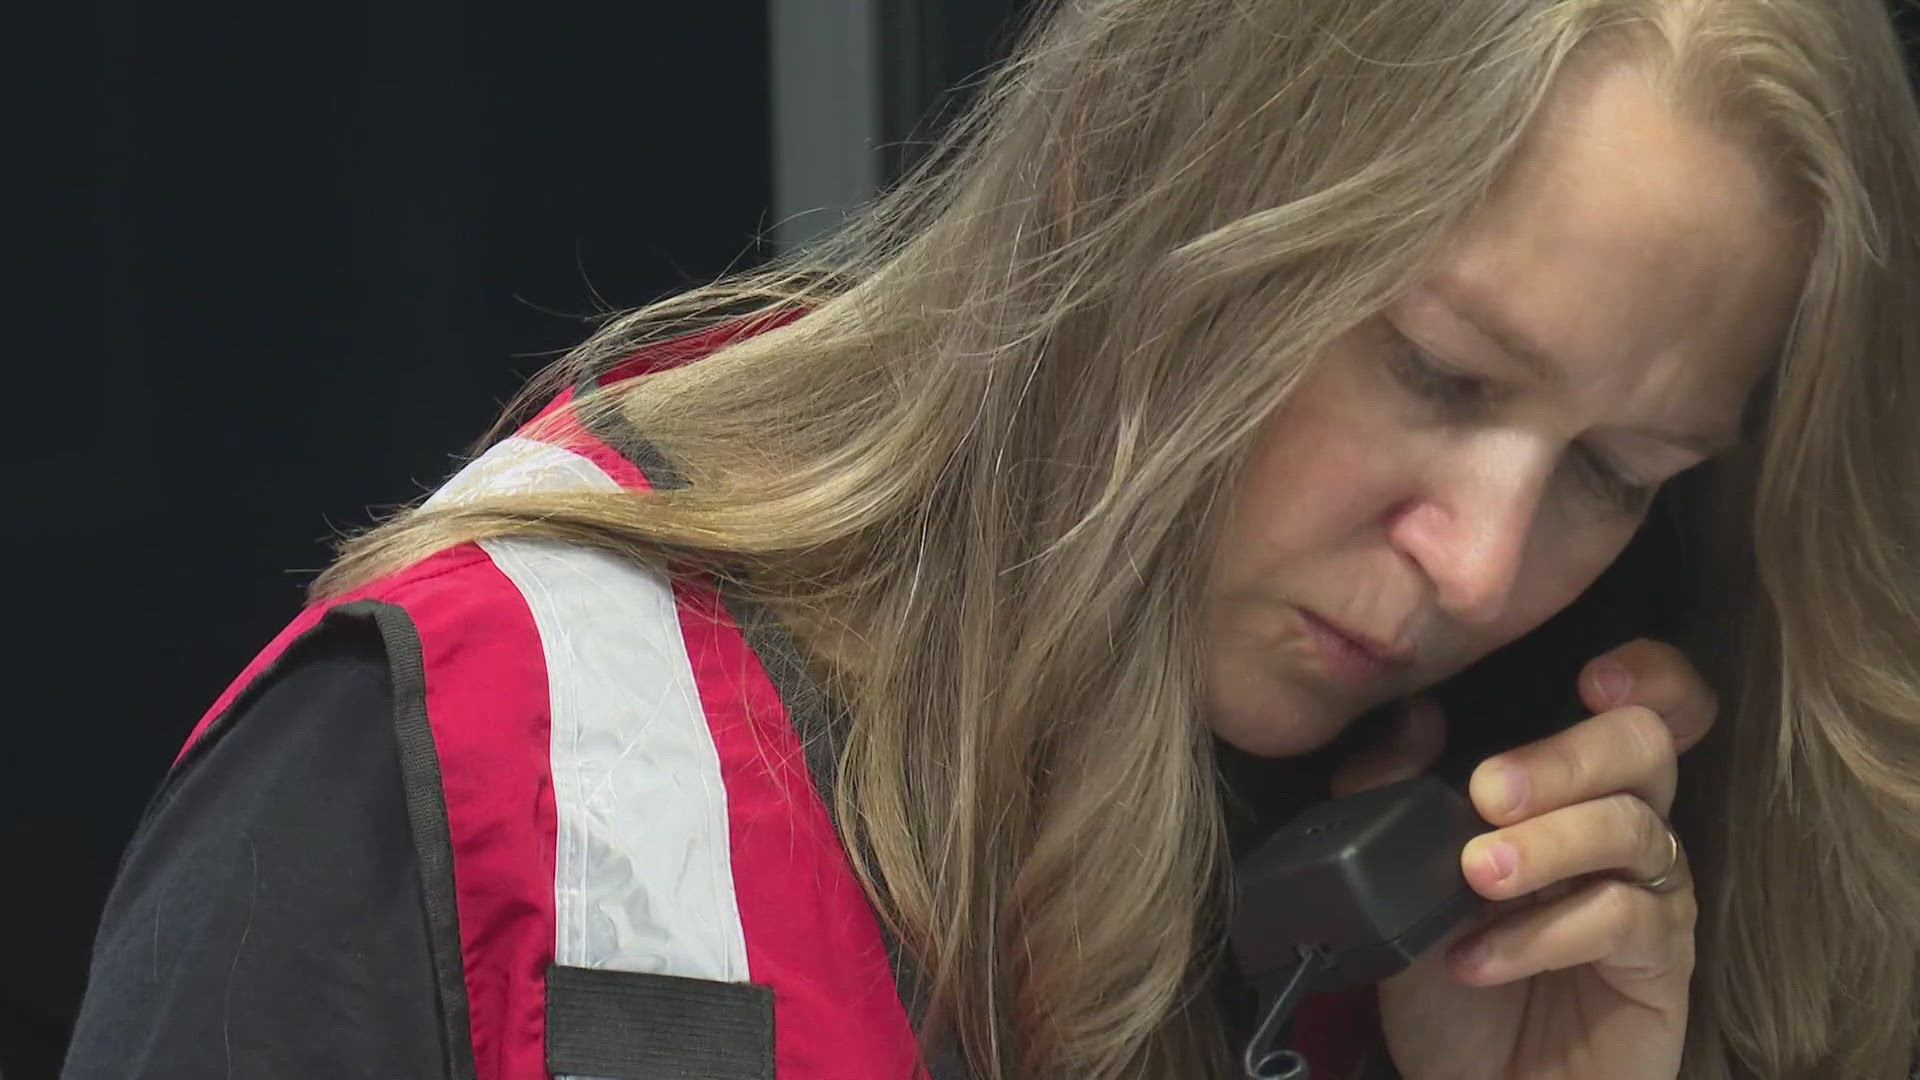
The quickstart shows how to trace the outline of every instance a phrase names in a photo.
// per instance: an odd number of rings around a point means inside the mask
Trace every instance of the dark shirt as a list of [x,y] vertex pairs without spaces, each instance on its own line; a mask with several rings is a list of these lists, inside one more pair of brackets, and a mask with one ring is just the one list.
[[89,982],[63,1075],[71,1080],[224,1077],[287,1080],[442,1076],[445,1068],[419,876],[404,806],[387,662],[373,625],[342,620],[304,641],[171,777],[150,807],[124,858],[95,943]]

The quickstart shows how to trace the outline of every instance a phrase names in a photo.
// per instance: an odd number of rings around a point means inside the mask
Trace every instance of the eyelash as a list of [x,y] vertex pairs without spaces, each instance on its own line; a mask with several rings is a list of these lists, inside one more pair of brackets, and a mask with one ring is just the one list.
[[[1488,382],[1482,378],[1449,370],[1409,341],[1402,348],[1393,350],[1395,370],[1402,382],[1417,395],[1458,416],[1472,416],[1485,407],[1490,396]],[[1591,448],[1581,445],[1575,447],[1583,474],[1596,493],[1627,512],[1642,512],[1659,488],[1659,484],[1643,485],[1622,474]]]
[[1489,388],[1485,379],[1447,369],[1418,347],[1408,343],[1404,348],[1395,351],[1396,366],[1403,381],[1420,396],[1457,413],[1466,414],[1484,407],[1487,401]]

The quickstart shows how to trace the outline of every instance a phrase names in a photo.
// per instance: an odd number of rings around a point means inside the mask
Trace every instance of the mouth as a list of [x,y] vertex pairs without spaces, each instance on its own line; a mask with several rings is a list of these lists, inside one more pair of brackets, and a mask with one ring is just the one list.
[[1330,674],[1344,682],[1357,683],[1372,683],[1412,663],[1415,655],[1410,647],[1390,644],[1335,622],[1310,609],[1297,607],[1310,637],[1314,640],[1320,658]]

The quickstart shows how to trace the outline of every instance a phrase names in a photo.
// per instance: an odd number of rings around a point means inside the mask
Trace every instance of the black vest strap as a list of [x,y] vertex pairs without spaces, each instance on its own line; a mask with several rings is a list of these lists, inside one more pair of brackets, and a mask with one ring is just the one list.
[[546,1065],[550,1073],[630,1080],[775,1080],[773,992],[768,987],[649,973],[550,965],[546,983]]

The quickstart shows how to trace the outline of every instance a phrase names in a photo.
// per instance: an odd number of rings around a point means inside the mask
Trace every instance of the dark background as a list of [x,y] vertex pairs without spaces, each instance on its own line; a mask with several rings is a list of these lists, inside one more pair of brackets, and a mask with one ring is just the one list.
[[[7,154],[19,191],[6,247],[19,261],[5,340],[12,393],[11,639],[0,774],[0,1071],[13,1080],[53,1075],[82,986],[93,925],[121,848],[173,754],[211,699],[300,607],[302,587],[327,559],[329,535],[438,483],[524,377],[591,329],[581,315],[637,304],[765,257],[771,217],[767,8],[763,2],[518,4],[356,0],[319,6],[80,0],[25,8],[1,50],[21,82],[23,128]],[[911,1],[883,7],[888,122],[898,143],[946,88],[986,62],[1011,0]]]
[[[304,6],[73,0],[19,12],[0,57],[19,78],[22,127],[8,151],[17,190],[7,248],[18,264],[4,341],[11,394],[11,640],[0,786],[0,1071],[17,1080],[53,1075],[83,982],[91,931],[121,848],[165,767],[206,704],[299,607],[302,587],[326,560],[329,534],[436,484],[526,375],[585,334],[593,311],[630,306],[765,257],[771,205],[767,12],[761,2],[516,5],[425,0]],[[1016,0],[884,0],[882,7],[884,158],[890,171],[910,159],[941,97],[995,55]]]

